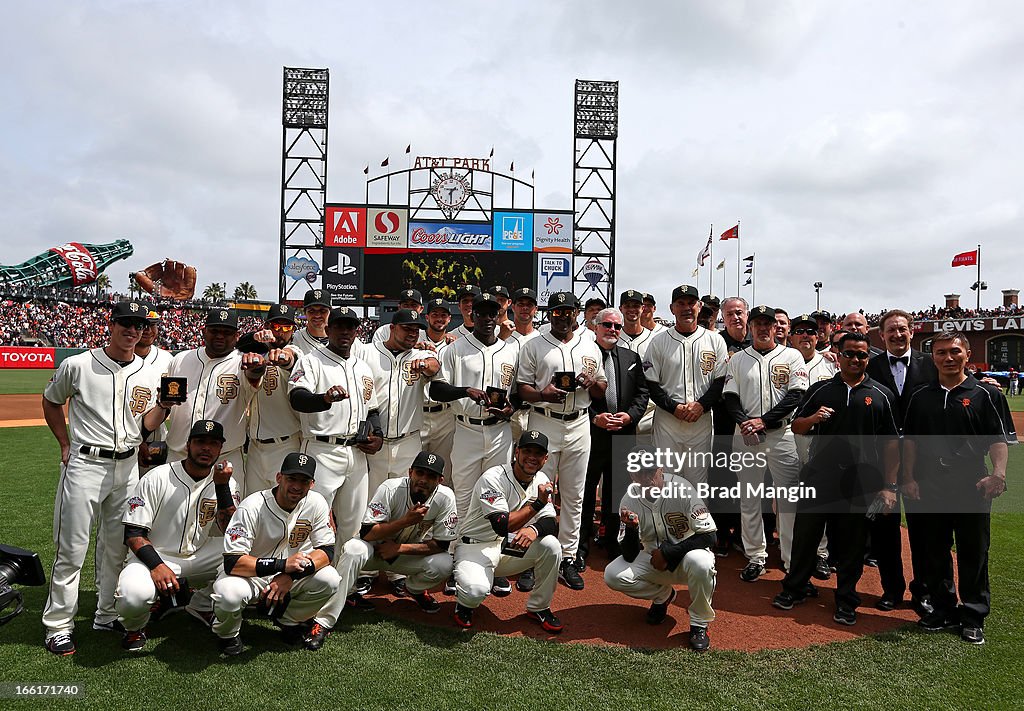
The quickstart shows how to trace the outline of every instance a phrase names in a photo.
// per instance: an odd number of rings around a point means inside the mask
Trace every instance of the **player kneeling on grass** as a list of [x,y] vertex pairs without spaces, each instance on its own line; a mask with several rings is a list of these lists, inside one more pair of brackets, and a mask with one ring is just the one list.
[[329,523],[330,510],[323,496],[312,490],[317,462],[311,455],[290,452],[285,458],[277,477],[278,486],[246,497],[238,507],[225,530],[224,551],[224,571],[215,583],[213,596],[215,619],[211,628],[219,638],[221,650],[231,657],[244,651],[240,633],[243,609],[254,598],[260,597],[260,605],[282,630],[283,639],[290,644],[302,642],[307,633],[306,622],[316,614],[338,589],[338,572],[330,565],[334,554],[335,534]]
[[383,570],[405,575],[406,590],[424,612],[437,613],[441,607],[427,591],[443,583],[452,572],[452,558],[448,550],[450,543],[456,537],[457,518],[454,491],[440,484],[446,461],[439,455],[422,451],[415,457],[407,477],[386,480],[377,489],[366,509],[359,536],[346,542],[337,565],[342,580],[332,603],[342,602],[324,607],[314,620],[306,645],[309,650],[318,650],[337,621],[337,613],[332,611],[348,597],[349,605],[358,609],[370,609],[373,605],[350,591],[360,570],[373,572]]
[[488,468],[476,483],[464,523],[460,522],[460,540],[455,553],[455,576],[457,601],[454,619],[458,626],[471,628],[473,612],[491,590],[495,575],[505,576],[523,572],[531,568],[535,569],[536,583],[526,603],[528,615],[550,633],[562,632],[562,623],[549,609],[556,585],[561,554],[554,508],[549,499],[553,488],[548,478],[541,470],[547,461],[548,438],[536,430],[523,433],[513,454],[512,463]]
[[690,593],[690,646],[696,651],[705,651],[711,646],[706,627],[716,616],[711,604],[716,582],[715,555],[710,551],[716,540],[716,526],[704,503],[684,478],[665,473],[659,468],[646,466],[642,455],[650,452],[637,447],[630,453],[638,471],[629,473],[632,483],[620,503],[620,543],[622,555],[609,563],[605,570],[605,582],[611,588],[635,598],[653,600],[647,615],[647,623],[659,625],[665,618],[669,607],[676,595],[674,584],[685,583]]
[[208,625],[212,617],[211,587],[223,560],[222,534],[235,510],[238,494],[230,463],[214,464],[221,451],[225,436],[219,422],[198,419],[193,425],[188,438],[186,459],[155,467],[142,478],[134,495],[128,500],[123,519],[125,543],[130,551],[115,592],[115,607],[125,631],[122,644],[126,651],[141,651],[146,643],[146,626],[151,617],[151,608],[159,599],[162,608],[175,608],[185,603],[190,588],[196,590],[185,610]]

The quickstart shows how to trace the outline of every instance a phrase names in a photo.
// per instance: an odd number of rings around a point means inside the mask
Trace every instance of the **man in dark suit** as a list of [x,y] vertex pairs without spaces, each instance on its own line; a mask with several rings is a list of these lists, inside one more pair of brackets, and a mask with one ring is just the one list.
[[601,515],[604,530],[603,545],[611,561],[619,555],[617,538],[619,526],[619,516],[617,505],[626,491],[616,489],[613,483],[624,488],[628,481],[615,481],[612,469],[617,469],[620,476],[624,476],[625,455],[631,447],[627,443],[619,447],[623,466],[614,467],[613,439],[619,436],[635,434],[638,422],[646,410],[649,399],[648,387],[640,357],[636,352],[617,344],[624,319],[617,308],[607,308],[598,313],[595,319],[596,342],[601,350],[608,382],[604,398],[592,400],[589,410],[591,421],[591,449],[584,492],[579,557],[585,561],[593,538],[593,523],[598,482],[603,479]]
[[[913,319],[907,312],[896,309],[883,314],[879,322],[879,332],[887,350],[870,359],[867,370],[868,375],[897,394],[896,412],[898,425],[902,428],[906,407],[913,392],[937,380],[938,374],[932,359],[928,355],[910,347],[913,330]],[[898,507],[891,513],[878,516],[871,526],[872,555],[877,560],[884,594],[876,605],[879,610],[888,611],[895,609],[902,601],[906,585],[903,569],[900,530],[900,512]],[[925,542],[921,540],[920,515],[915,509],[914,502],[904,499],[913,574],[910,589],[914,609],[921,615],[928,613],[931,607],[925,586]]]

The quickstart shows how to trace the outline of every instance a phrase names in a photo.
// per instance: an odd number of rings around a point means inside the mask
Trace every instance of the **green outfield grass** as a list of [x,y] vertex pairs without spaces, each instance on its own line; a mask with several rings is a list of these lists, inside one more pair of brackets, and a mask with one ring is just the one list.
[[43,390],[53,373],[53,369],[5,369],[0,371],[0,395],[7,394],[41,394]]
[[1011,411],[1018,412],[1024,412],[1024,394],[1023,394],[1007,398]]
[[[986,628],[988,644],[973,648],[949,633],[925,634],[910,626],[880,636],[819,647],[751,654],[715,651],[700,657],[684,649],[657,652],[562,644],[411,624],[374,614],[346,618],[319,654],[286,649],[269,624],[248,619],[242,635],[250,648],[239,660],[221,661],[210,633],[185,615],[154,623],[146,654],[128,657],[120,650],[118,636],[90,630],[95,599],[91,558],[83,575],[82,611],[78,619],[78,654],[57,659],[43,649],[40,616],[46,589],[26,589],[27,611],[0,631],[0,682],[84,683],[88,698],[71,702],[48,702],[46,706],[110,709],[128,707],[257,709],[270,707],[387,709],[450,708],[580,709],[715,708],[742,707],[811,709],[828,707],[925,708],[1000,708],[1019,706],[1024,696],[1019,660],[1024,657],[1024,567],[1019,563],[1024,523],[1024,512],[1024,451],[1011,454],[1010,491],[998,501],[993,526],[991,576],[994,610]],[[38,550],[47,569],[52,561],[52,505],[57,472],[57,448],[45,427],[0,429],[0,467],[4,503],[0,520],[0,541]],[[766,586],[750,595],[754,613],[772,591]],[[3,708],[19,706],[10,700],[0,703]]]

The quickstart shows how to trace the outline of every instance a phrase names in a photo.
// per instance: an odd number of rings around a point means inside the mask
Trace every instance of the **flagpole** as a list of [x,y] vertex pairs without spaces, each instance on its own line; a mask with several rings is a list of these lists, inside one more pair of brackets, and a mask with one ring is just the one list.
[[981,274],[981,245],[977,244],[977,295],[976,310],[980,312],[980,297],[982,289]]
[[741,291],[740,278],[740,260],[741,262],[740,253],[740,238],[739,221],[737,221],[736,233],[737,237],[737,290],[736,295],[740,296]]
[[751,261],[751,287],[752,285],[751,302],[752,304],[756,304],[756,252],[752,252],[752,257],[755,257]]
[[723,297],[721,298],[727,298],[724,296],[727,292],[727,287],[726,283],[727,273],[727,268],[723,267]]
[[713,245],[714,241],[713,236],[713,222],[710,229],[709,238],[710,249],[709,256],[709,288],[708,294],[712,296],[714,291],[713,284],[713,274],[714,268],[710,267],[710,264],[714,264],[713,257]]

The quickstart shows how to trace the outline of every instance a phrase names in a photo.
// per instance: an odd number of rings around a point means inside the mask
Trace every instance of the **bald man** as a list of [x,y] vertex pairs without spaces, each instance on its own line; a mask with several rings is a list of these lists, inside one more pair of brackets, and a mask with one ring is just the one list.
[[[868,335],[869,331],[869,326],[866,318],[862,310],[850,311],[845,317],[842,322],[840,330]],[[872,358],[883,351],[875,346],[869,344],[869,353]]]

